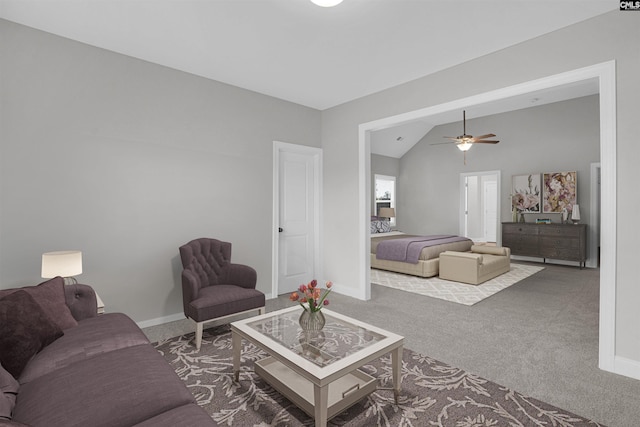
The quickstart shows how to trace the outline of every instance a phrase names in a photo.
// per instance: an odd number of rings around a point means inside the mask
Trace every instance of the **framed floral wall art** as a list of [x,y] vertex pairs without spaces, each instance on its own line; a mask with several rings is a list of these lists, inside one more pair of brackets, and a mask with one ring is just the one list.
[[538,174],[518,175],[512,176],[512,207],[516,209],[519,212],[532,212],[536,213],[540,212],[540,202],[541,180],[539,172]]
[[565,209],[570,212],[577,200],[577,172],[565,172],[543,173],[543,213],[560,213]]

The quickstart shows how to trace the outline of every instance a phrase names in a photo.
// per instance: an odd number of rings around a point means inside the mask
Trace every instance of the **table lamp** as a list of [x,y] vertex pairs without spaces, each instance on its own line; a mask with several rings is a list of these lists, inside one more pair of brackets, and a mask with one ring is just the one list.
[[41,278],[53,278],[59,276],[63,277],[65,284],[76,284],[78,283],[74,276],[78,275],[82,273],[82,251],[55,251],[55,252],[42,253],[42,261]]
[[390,208],[384,207],[379,209],[379,216],[383,218],[387,218],[390,219],[394,217],[395,217],[395,210],[394,208]]
[[572,220],[574,224],[578,224],[580,220],[580,213],[579,206],[576,204],[574,204],[572,209],[571,216],[571,220]]
[[[53,278],[59,276],[64,277],[64,285],[78,284],[77,280],[73,277],[82,273],[82,251],[57,251],[53,252],[42,253],[42,263],[41,278]],[[97,303],[97,313],[102,315],[105,311],[105,306],[97,292],[95,292]]]

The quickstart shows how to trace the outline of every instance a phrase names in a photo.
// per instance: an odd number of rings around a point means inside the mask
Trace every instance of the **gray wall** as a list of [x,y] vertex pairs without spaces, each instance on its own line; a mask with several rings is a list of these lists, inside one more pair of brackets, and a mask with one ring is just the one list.
[[110,311],[123,311],[139,322],[182,312],[178,247],[196,237],[213,237],[233,242],[233,261],[252,265],[258,272],[258,288],[266,293],[271,292],[272,150],[274,140],[320,147],[321,115],[318,111],[75,42],[0,19],[1,109],[0,138],[0,288],[39,283],[41,253],[54,250],[75,249],[83,251],[84,272],[78,279],[95,287]]
[[[467,153],[467,166],[463,162],[463,154],[452,145],[430,145],[443,141],[443,135],[459,134],[462,128],[462,122],[436,126],[400,160],[401,173],[398,181],[399,209],[403,214],[399,216],[399,226],[411,233],[457,233],[459,228],[460,194],[460,173],[501,170],[501,221],[512,221],[510,195],[512,188],[512,175],[568,171],[577,171],[578,183],[578,202],[583,223],[590,224],[590,164],[600,160],[599,146],[599,102],[598,95],[584,97],[475,119],[467,120],[467,132],[473,134],[495,133],[500,143],[495,145],[474,146]],[[527,221],[535,221],[535,217],[544,217],[560,222],[560,214],[527,214]]]
[[[366,164],[360,164],[358,140],[360,124],[452,101],[612,60],[616,60],[617,144],[617,204],[616,317],[616,356],[640,364],[640,343],[635,329],[640,322],[640,289],[637,285],[637,229],[636,212],[640,211],[640,198],[623,196],[636,194],[635,179],[640,147],[637,143],[637,125],[640,109],[637,97],[640,92],[640,52],[632,42],[640,39],[640,26],[634,13],[613,11],[608,13],[419,79],[327,110],[322,112],[322,139],[326,189],[324,201],[324,243],[325,275],[346,293],[359,294],[360,269],[353,267],[364,263],[363,243],[359,203],[360,168],[366,171]],[[490,150],[475,150],[473,165],[483,165],[492,154]],[[550,157],[549,170],[562,170],[566,168],[566,159]],[[519,153],[504,144],[505,158],[518,158]],[[433,193],[438,185],[424,182],[424,191]],[[524,163],[516,168],[519,173],[529,169]],[[444,220],[445,215],[438,213],[435,223]],[[441,200],[444,206],[456,201]],[[539,137],[544,138],[549,134],[544,130]]]

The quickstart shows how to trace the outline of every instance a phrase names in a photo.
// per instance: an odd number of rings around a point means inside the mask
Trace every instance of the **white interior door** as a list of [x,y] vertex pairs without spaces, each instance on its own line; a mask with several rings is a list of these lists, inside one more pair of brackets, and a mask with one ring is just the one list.
[[486,242],[497,242],[497,181],[489,181],[484,183],[484,195],[483,199],[484,205],[484,237]]
[[277,294],[292,292],[302,284],[316,278],[318,261],[318,232],[319,186],[317,154],[284,150],[280,150],[279,155],[278,174],[279,222],[278,231]]
[[487,171],[483,172],[460,173],[460,199],[459,234],[478,242],[498,242],[498,227],[500,211],[500,184],[501,176],[500,171]]

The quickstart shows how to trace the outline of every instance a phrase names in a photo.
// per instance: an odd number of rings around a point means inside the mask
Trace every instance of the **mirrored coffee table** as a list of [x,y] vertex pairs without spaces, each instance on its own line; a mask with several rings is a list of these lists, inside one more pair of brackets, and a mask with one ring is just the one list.
[[400,392],[403,337],[323,308],[326,323],[322,331],[304,333],[297,322],[302,310],[299,305],[289,308],[231,323],[233,354],[233,365],[235,380],[239,379],[242,338],[247,340],[266,352],[270,356],[255,363],[255,372],[268,383],[314,419],[316,426],[326,426],[328,420],[346,409],[376,389],[377,380],[358,369],[367,363],[391,352],[393,387],[396,403]]

